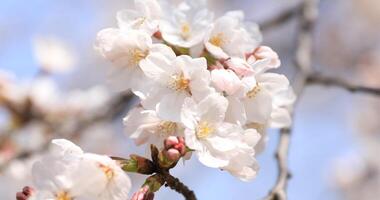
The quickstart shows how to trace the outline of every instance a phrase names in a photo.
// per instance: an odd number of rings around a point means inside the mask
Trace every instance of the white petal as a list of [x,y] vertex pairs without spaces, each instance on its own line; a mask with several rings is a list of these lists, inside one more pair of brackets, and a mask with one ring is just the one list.
[[206,166],[209,167],[214,168],[218,168],[226,166],[228,164],[228,160],[221,159],[212,155],[209,151],[205,150],[201,151],[197,151],[196,153],[198,157],[200,162]]
[[181,121],[184,125],[186,127],[192,130],[195,130],[197,123],[197,112],[198,110],[196,102],[191,98],[186,98],[183,105],[181,112]]
[[207,122],[212,123],[216,123],[221,122],[224,120],[226,111],[228,107],[228,102],[226,98],[216,93],[210,95],[200,102],[198,106],[199,112],[201,119]]
[[274,73],[263,73],[256,77],[261,87],[265,88],[270,94],[274,94],[282,90],[284,90],[288,89],[289,85],[289,81],[286,76]]
[[245,124],[247,119],[245,111],[244,104],[238,98],[232,97],[227,97],[228,101],[228,107],[225,118],[225,121],[228,122],[236,124],[244,125]]
[[255,97],[251,98],[247,98],[243,101],[246,112],[248,122],[253,122],[262,124],[266,124],[267,120],[269,120],[270,115],[272,111],[272,98],[269,93],[268,94],[265,90],[261,90]]
[[51,152],[55,155],[74,155],[78,154],[79,155],[83,153],[82,149],[81,148],[70,141],[65,139],[54,139],[53,141],[52,139]]
[[161,100],[160,102],[157,106],[157,110],[158,116],[163,119],[175,122],[180,122],[181,118],[181,114],[182,106],[184,105],[184,101],[187,96],[185,93],[181,92],[175,92],[177,93],[172,93],[164,96]]
[[271,118],[269,126],[273,128],[283,128],[288,127],[290,126],[292,121],[290,113],[288,109],[284,108],[275,108],[272,113],[271,116]]
[[241,92],[243,87],[242,83],[239,78],[233,71],[229,70],[219,69],[215,69],[217,70],[212,70],[211,75],[211,79],[213,83],[219,91],[223,91],[227,93],[229,95],[234,95],[235,93],[239,93],[240,90]]
[[199,151],[203,149],[203,146],[197,138],[194,130],[189,129],[185,129],[184,133],[185,137],[185,141],[187,146],[191,149],[194,150]]
[[206,139],[208,143],[209,143],[212,148],[213,149],[219,152],[225,152],[233,150],[236,147],[233,141],[232,141],[228,138],[221,137],[217,136],[211,136],[213,137],[209,137]]

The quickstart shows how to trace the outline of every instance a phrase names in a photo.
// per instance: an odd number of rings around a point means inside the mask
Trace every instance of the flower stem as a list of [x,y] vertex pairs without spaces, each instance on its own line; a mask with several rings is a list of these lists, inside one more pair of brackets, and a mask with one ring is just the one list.
[[184,196],[186,200],[196,200],[196,198],[195,193],[191,190],[185,185],[177,178],[172,176],[168,171],[161,171],[160,173],[165,181],[166,181],[166,186],[167,186]]

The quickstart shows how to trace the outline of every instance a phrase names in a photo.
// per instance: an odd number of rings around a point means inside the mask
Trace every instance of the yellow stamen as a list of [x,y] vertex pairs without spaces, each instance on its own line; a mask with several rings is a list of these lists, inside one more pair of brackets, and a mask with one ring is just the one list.
[[199,124],[197,128],[196,135],[198,139],[204,139],[206,138],[213,133],[215,129],[208,123],[206,122],[203,122],[199,123]]
[[181,34],[182,38],[186,40],[187,39],[191,36],[190,35],[191,28],[189,24],[189,23],[186,22],[182,24],[181,29]]
[[137,64],[148,55],[148,51],[144,51],[140,49],[136,48],[132,49],[129,52],[130,57],[131,61],[133,64]]
[[169,87],[177,91],[185,91],[189,90],[190,80],[185,78],[184,74],[182,73],[179,75],[173,75],[173,79],[171,83],[168,85],[170,85]]
[[177,129],[177,124],[174,122],[168,121],[164,121],[162,122],[158,125],[158,129],[159,133],[163,135],[163,136],[167,136],[174,135],[176,133]]
[[115,175],[113,169],[105,165],[101,164],[99,164],[99,168],[103,171],[105,175],[108,180],[111,180],[114,176]]
[[215,46],[219,47],[223,46],[226,42],[226,40],[223,33],[219,33],[215,35],[210,38],[209,42]]
[[65,191],[60,191],[62,192],[58,192],[55,196],[56,196],[56,200],[73,200],[73,199],[69,194],[69,193]]
[[259,133],[263,133],[266,129],[266,126],[264,124],[256,123],[250,123],[246,126],[249,128],[251,128],[256,129]]
[[251,99],[256,97],[257,95],[261,90],[261,88],[258,83],[257,83],[255,87],[246,94],[248,98],[252,98]]
[[142,26],[140,25],[144,24],[145,20],[146,22],[146,17],[139,17],[135,19],[136,21],[136,25],[138,26]]

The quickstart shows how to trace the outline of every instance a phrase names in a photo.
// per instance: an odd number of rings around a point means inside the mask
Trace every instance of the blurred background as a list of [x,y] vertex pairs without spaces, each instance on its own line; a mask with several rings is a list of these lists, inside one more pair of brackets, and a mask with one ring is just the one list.
[[[15,105],[16,109],[29,109],[23,97],[27,96],[41,106],[51,106],[42,112],[53,113],[50,117],[39,120],[19,119],[4,108],[0,108],[0,199],[11,200],[22,187],[31,183],[30,174],[30,166],[40,153],[39,148],[44,142],[45,137],[72,137],[86,151],[121,156],[126,156],[131,153],[145,153],[144,147],[136,147],[124,134],[121,120],[131,105],[123,105],[121,109],[107,110],[119,94],[107,87],[107,70],[111,65],[97,54],[93,47],[97,32],[103,28],[116,26],[115,14],[119,10],[129,7],[133,2],[129,0],[2,0],[0,4],[0,81],[15,84],[8,87],[13,98],[21,104]],[[311,200],[328,199],[377,200],[380,195],[380,122],[380,97],[363,94],[353,94],[341,89],[314,86],[307,88],[295,111],[294,130],[290,151],[290,169],[293,174],[288,187],[289,199],[294,200],[306,199]],[[380,14],[380,0],[338,0],[332,1],[322,0],[319,7],[320,13],[314,34],[313,45],[313,67],[317,72],[344,79],[356,84],[380,88],[380,38],[379,34]],[[278,139],[278,130],[269,130],[269,143],[265,151],[258,157],[261,167],[260,172],[255,180],[248,183],[242,182],[226,173],[202,166],[195,158],[175,168],[173,173],[197,193],[198,199],[259,199],[267,194],[275,182],[278,173],[274,154]],[[299,0],[209,0],[209,6],[219,17],[224,11],[240,9],[245,11],[247,19],[261,23],[298,4]],[[293,19],[283,24],[264,31],[264,44],[272,47],[279,54],[283,64],[279,71],[286,74],[291,79],[295,71],[293,61],[297,32],[297,20]],[[58,42],[65,49],[70,49],[69,59],[70,71],[61,73],[52,73],[48,76],[41,69],[41,65],[48,66],[48,61],[43,61],[36,46],[48,46],[52,42]],[[156,199],[180,199],[183,197],[164,187],[156,194]],[[143,176],[131,174],[135,191],[143,182]],[[100,116],[97,123],[84,126],[77,130],[77,123],[86,124],[94,116]],[[47,127],[40,121],[49,121],[52,125]],[[17,123],[9,124],[9,118],[16,119]],[[25,154],[25,149],[36,153],[32,155]],[[23,94],[15,94],[14,86]],[[50,50],[45,50],[45,54],[49,56]]]

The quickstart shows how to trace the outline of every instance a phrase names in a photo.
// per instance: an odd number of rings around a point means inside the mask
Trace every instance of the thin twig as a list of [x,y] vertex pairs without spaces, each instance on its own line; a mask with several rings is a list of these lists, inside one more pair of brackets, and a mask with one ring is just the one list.
[[[300,29],[298,35],[297,46],[295,54],[295,66],[298,70],[298,71],[294,84],[293,82],[295,92],[298,97],[294,105],[296,107],[301,97],[307,82],[309,74],[312,74],[312,40],[314,27],[318,14],[318,0],[307,0],[302,4],[302,8],[299,17]],[[288,165],[288,157],[292,130],[292,126],[288,128],[284,128],[280,130],[280,137],[276,153],[276,158],[278,165],[279,174],[276,183],[269,193],[264,199],[269,200],[287,200],[287,186],[290,175],[290,171]],[[294,112],[292,112],[292,117],[294,120]]]
[[312,73],[312,49],[313,33],[315,25],[318,15],[318,10],[319,0],[306,0],[303,4],[299,17],[299,30],[297,38],[297,44],[295,58],[295,65],[299,71],[307,76]]
[[288,168],[288,153],[290,144],[291,130],[290,128],[284,128],[280,130],[280,137],[278,146],[276,152],[275,156],[278,161],[278,169],[280,173],[279,173],[277,181],[271,192],[266,199],[271,200],[283,199],[287,199],[287,196],[285,188],[286,188],[287,182],[291,175]]
[[351,92],[365,93],[375,95],[380,95],[380,88],[376,88],[366,87],[358,85],[353,84],[345,80],[334,77],[335,78],[314,74],[313,75],[309,76],[307,80],[307,84],[315,84],[327,86],[332,86],[339,87],[343,89],[345,89]]
[[[290,179],[291,175],[288,165],[288,157],[289,151],[292,132],[292,126],[287,128],[282,128],[280,131],[280,136],[278,145],[276,150],[275,157],[277,161],[278,165],[278,170],[279,172],[276,183],[273,187],[268,195],[263,199],[268,200],[286,200],[287,196],[286,192],[288,180]],[[293,86],[295,93],[298,97],[294,104],[295,108],[297,106],[306,85],[306,76],[302,73],[297,74]],[[291,118],[294,119],[294,109],[291,113]]]
[[196,198],[195,193],[191,190],[185,185],[177,178],[173,177],[170,173],[166,171],[165,171],[160,172],[160,173],[166,182],[167,186],[176,191],[184,196],[186,200],[196,200]]

